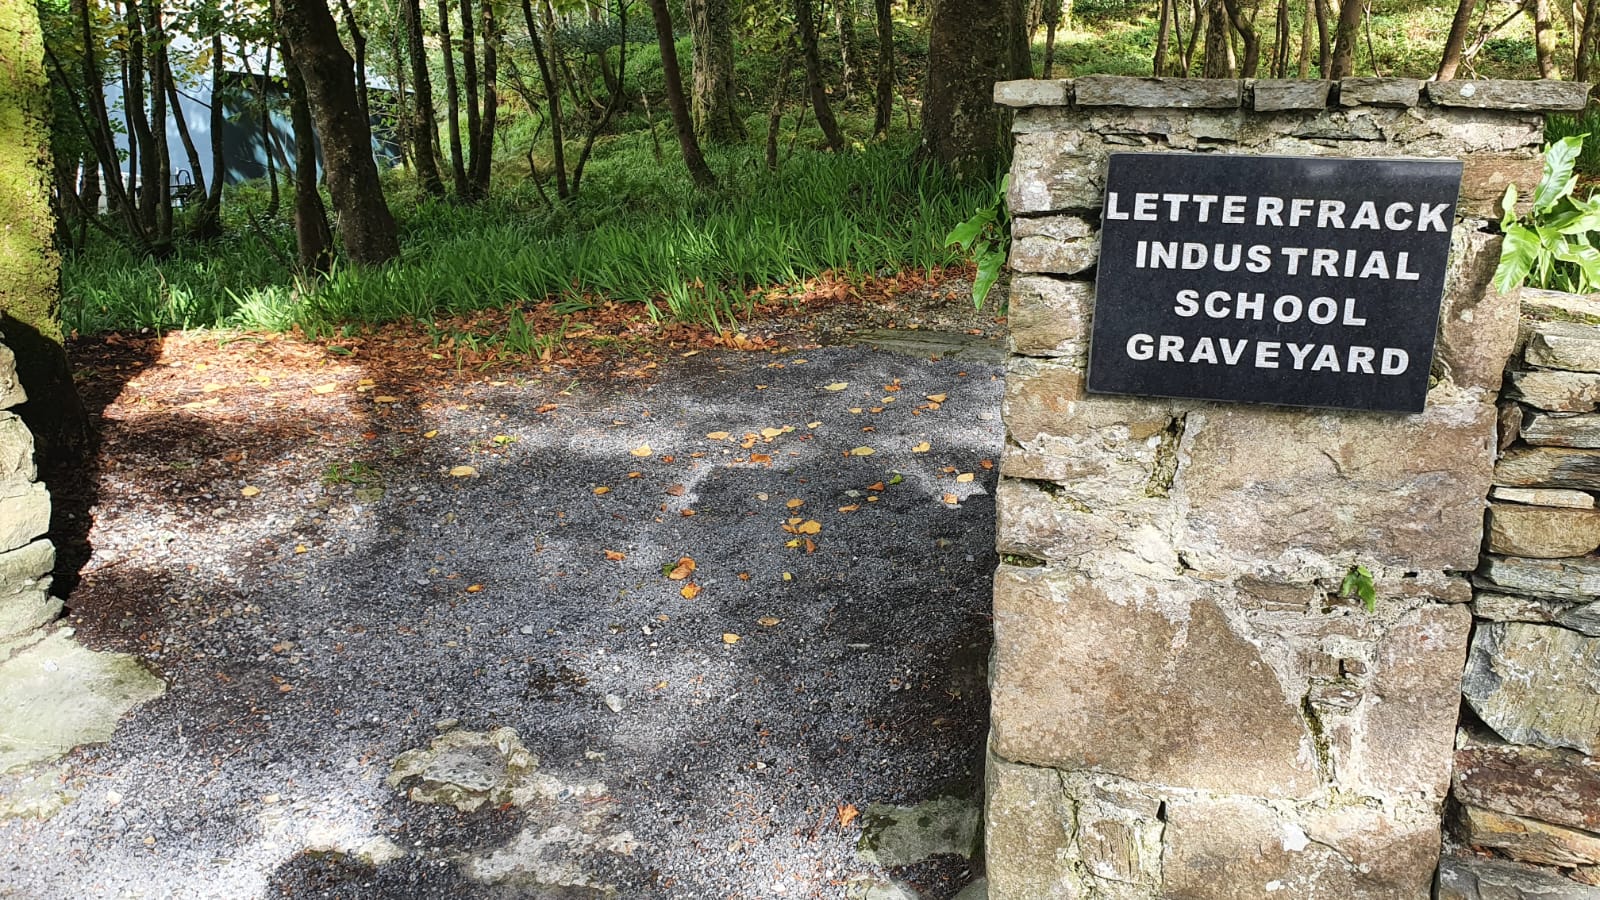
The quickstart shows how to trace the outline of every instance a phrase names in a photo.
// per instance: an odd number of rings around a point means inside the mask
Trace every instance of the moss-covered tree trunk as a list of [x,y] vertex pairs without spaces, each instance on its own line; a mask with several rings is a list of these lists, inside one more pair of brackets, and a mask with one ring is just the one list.
[[18,376],[30,400],[16,409],[34,433],[41,462],[72,461],[88,451],[89,431],[86,414],[77,396],[66,357],[60,320],[59,257],[52,244],[54,224],[49,197],[48,89],[43,67],[43,47],[39,22],[33,0],[0,0],[0,335],[16,357]]
[[933,8],[923,113],[922,144],[928,156],[961,179],[984,179],[993,177],[1007,151],[1010,139],[1000,111],[993,101],[993,83],[1013,77],[1015,40],[1011,30],[1017,24],[1011,13],[1011,4],[982,0],[937,0]]
[[697,135],[704,143],[718,145],[732,144],[744,136],[744,129],[735,105],[734,72],[733,8],[729,0],[686,0],[684,7],[693,41],[692,112]]

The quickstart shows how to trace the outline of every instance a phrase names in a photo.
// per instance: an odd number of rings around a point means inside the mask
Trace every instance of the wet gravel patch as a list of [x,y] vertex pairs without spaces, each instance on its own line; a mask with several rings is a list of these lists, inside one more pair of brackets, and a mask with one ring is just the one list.
[[[167,695],[126,718],[111,744],[77,751],[59,782],[74,798],[51,820],[0,820],[0,897],[584,897],[671,898],[838,897],[859,880],[898,875],[937,899],[954,894],[971,866],[955,856],[887,872],[856,858],[857,813],[872,802],[906,804],[976,789],[988,723],[983,667],[988,648],[1001,373],[986,362],[923,359],[848,346],[781,353],[703,353],[662,363],[647,384],[536,375],[442,382],[383,400],[381,380],[336,409],[230,410],[228,405],[150,411],[113,403],[81,584],[69,599],[72,624],[92,647],[137,653],[171,684]],[[384,781],[393,758],[451,727],[481,731],[510,727],[561,783],[603,783],[603,796],[464,811],[414,803]],[[581,819],[632,836],[631,853],[570,851],[585,887],[555,888],[524,875],[473,881],[464,860],[517,846],[518,837]],[[274,439],[252,457],[228,459],[230,434],[260,427]],[[373,866],[355,850],[381,837],[405,854]],[[686,557],[695,562],[689,578],[666,577]]]

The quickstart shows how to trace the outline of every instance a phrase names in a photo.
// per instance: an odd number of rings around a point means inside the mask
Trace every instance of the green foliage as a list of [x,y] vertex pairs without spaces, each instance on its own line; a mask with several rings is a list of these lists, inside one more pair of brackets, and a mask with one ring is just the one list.
[[[1600,104],[1592,104],[1576,116],[1552,115],[1546,117],[1545,134],[1546,142],[1552,144],[1566,137],[1600,134]],[[1600,177],[1600,141],[1586,142],[1576,158],[1574,170],[1582,176]]]
[[944,240],[947,246],[959,246],[964,253],[969,253],[978,266],[972,293],[975,308],[981,309],[986,298],[1003,271],[1007,258],[1010,241],[1010,218],[1006,202],[1006,196],[1011,177],[1007,174],[1003,177],[991,197],[974,214],[951,230]]
[[[644,133],[609,137],[589,165],[582,194],[570,205],[547,204],[528,180],[498,185],[490,198],[472,206],[423,197],[406,179],[392,177],[386,188],[401,230],[403,258],[381,269],[337,268],[318,285],[298,284],[283,262],[294,258],[287,217],[254,225],[239,210],[263,208],[247,190],[229,195],[229,237],[209,245],[180,245],[174,256],[160,262],[139,258],[102,237],[71,261],[65,272],[67,326],[83,334],[112,329],[222,327],[280,330],[298,326],[312,334],[327,334],[344,325],[416,320],[547,299],[580,306],[597,298],[639,302],[644,314],[726,327],[748,310],[747,292],[832,271],[857,274],[908,268],[934,269],[959,262],[959,253],[945,246],[943,226],[980,202],[981,194],[907,162],[913,148],[907,139],[841,156],[800,148],[778,173],[768,172],[757,147],[736,147],[708,153],[724,185],[712,195],[696,191],[676,159],[657,162]],[[536,346],[532,335],[506,335],[509,344]]]
[[1528,282],[1542,288],[1585,293],[1600,287],[1600,250],[1593,244],[1593,235],[1600,230],[1600,199],[1592,192],[1586,200],[1573,195],[1579,177],[1573,172],[1582,150],[1584,135],[1572,135],[1546,146],[1542,176],[1532,195],[1530,213],[1520,218],[1514,213],[1518,195],[1515,185],[1508,186],[1503,203],[1505,212],[1501,223],[1504,239],[1494,284],[1503,293]]
[[1369,569],[1361,564],[1351,567],[1340,585],[1339,594],[1340,598],[1359,598],[1369,613],[1375,611],[1376,599],[1374,579]]

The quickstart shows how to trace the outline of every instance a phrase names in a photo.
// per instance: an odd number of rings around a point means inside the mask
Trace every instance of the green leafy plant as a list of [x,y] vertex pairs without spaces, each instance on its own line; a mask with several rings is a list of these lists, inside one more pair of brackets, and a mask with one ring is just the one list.
[[981,308],[988,294],[999,278],[1007,259],[1010,240],[1010,218],[1005,201],[1010,179],[1009,174],[1002,178],[992,197],[970,217],[956,226],[946,237],[946,246],[959,245],[963,252],[971,253],[978,266],[972,293],[975,308]]
[[1592,193],[1585,200],[1573,195],[1578,180],[1573,168],[1580,156],[1585,135],[1580,134],[1563,138],[1546,146],[1542,176],[1531,197],[1531,211],[1521,218],[1514,213],[1518,195],[1515,185],[1508,186],[1503,201],[1504,215],[1500,225],[1505,238],[1493,285],[1504,293],[1527,283],[1542,288],[1582,293],[1594,291],[1600,284],[1600,254],[1591,237],[1600,229],[1600,198]]
[[1339,595],[1341,599],[1356,597],[1362,601],[1367,611],[1371,612],[1375,610],[1376,598],[1374,579],[1369,569],[1361,565],[1355,565],[1345,576],[1340,586]]

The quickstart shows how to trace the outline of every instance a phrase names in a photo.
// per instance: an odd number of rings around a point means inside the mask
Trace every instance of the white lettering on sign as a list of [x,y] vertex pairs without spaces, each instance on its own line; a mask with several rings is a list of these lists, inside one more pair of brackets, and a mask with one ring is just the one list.
[[1246,354],[1252,341],[1248,339],[1202,336],[1192,341],[1183,335],[1136,333],[1128,338],[1125,347],[1126,356],[1133,361],[1238,366],[1243,363],[1258,369],[1288,369],[1296,371],[1329,372],[1391,376],[1403,375],[1409,369],[1410,355],[1402,348],[1355,345],[1344,347],[1328,344],[1270,341],[1255,341],[1254,353]]
[[1451,204],[1398,201],[1380,205],[1374,201],[1364,201],[1352,207],[1344,201],[1335,199],[1287,198],[1275,196],[1218,195],[1142,192],[1135,192],[1130,202],[1115,192],[1108,192],[1104,214],[1106,219],[1177,223],[1190,222],[1241,225],[1251,223],[1261,227],[1418,232],[1449,232],[1446,216]]

